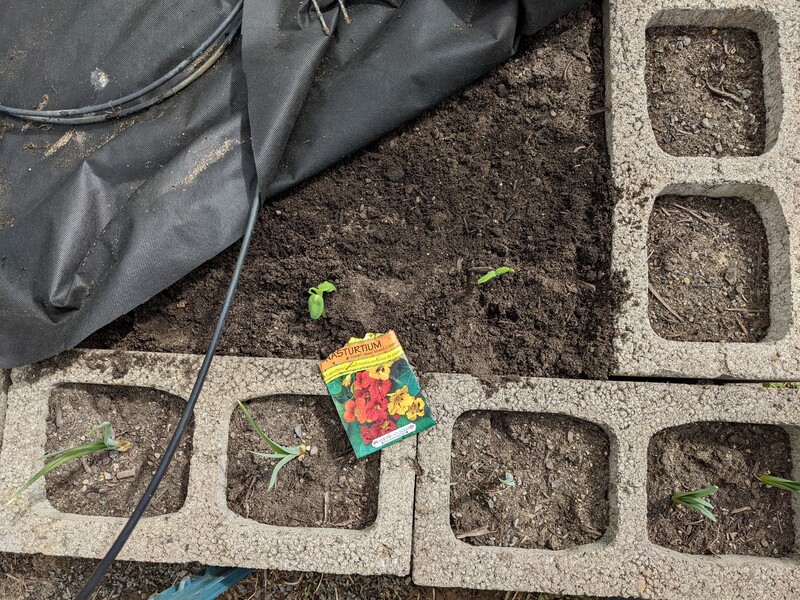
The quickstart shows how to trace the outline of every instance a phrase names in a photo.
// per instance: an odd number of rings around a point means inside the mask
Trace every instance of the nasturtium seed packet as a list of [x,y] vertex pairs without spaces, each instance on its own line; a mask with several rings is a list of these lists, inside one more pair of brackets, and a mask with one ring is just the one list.
[[332,398],[351,444],[357,457],[362,458],[401,440],[419,433],[435,425],[426,397],[422,392],[417,378],[394,332],[383,334],[368,334],[363,338],[352,338],[346,345],[332,353],[320,366],[323,379]]

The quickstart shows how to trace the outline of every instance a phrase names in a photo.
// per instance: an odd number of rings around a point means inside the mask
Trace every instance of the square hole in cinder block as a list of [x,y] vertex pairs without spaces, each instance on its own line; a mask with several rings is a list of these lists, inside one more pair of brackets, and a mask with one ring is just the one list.
[[476,411],[463,414],[454,425],[452,446],[450,515],[452,528],[458,538],[470,544],[559,550],[594,542],[602,537],[608,526],[609,440],[605,432],[595,424],[562,415]]
[[[46,495],[51,505],[61,512],[87,515],[129,517],[147,487],[185,406],[185,400],[155,389],[136,387],[70,384],[57,387],[51,395],[47,428],[46,452],[52,452],[92,440],[94,436],[87,436],[88,431],[107,420],[113,426],[116,439],[133,442],[128,452],[99,452],[66,464],[46,476]],[[192,448],[193,425],[191,422],[164,478],[145,515],[152,516],[176,512],[184,505],[188,484],[189,464]]]
[[273,396],[246,402],[246,407],[267,436],[283,446],[306,445],[311,449],[302,461],[294,459],[279,471],[276,486],[270,490],[267,484],[277,461],[253,455],[251,451],[270,453],[269,449],[246,420],[241,410],[237,407],[232,416],[228,444],[227,499],[229,508],[240,515],[266,524],[293,527],[316,527],[362,529],[374,523],[377,513],[380,472],[380,452],[360,460],[356,458],[330,398],[319,396]]
[[657,142],[666,153],[681,156],[750,156],[762,154],[766,145],[766,114],[762,76],[762,52],[756,32],[740,28],[661,26],[647,29],[646,73],[649,115]]
[[687,341],[721,341],[754,342],[764,339],[770,327],[769,249],[764,223],[752,203],[742,198],[664,195],[657,198],[650,219],[648,232],[649,312],[651,328],[664,339]]
[[[651,439],[648,454],[648,533],[653,543],[681,552],[693,554],[732,554],[779,557],[792,553],[795,546],[794,517],[790,492],[765,486],[756,478],[767,471],[779,477],[792,478],[791,446],[788,432],[779,426],[711,422],[690,424],[661,431]],[[717,522],[713,523],[692,510],[676,506],[670,498],[676,493],[700,489],[709,486],[718,486],[719,491],[708,498],[713,505]]]

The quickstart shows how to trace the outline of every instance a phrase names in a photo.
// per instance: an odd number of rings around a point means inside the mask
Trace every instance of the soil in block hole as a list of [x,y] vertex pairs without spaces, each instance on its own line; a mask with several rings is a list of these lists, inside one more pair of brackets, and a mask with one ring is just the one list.
[[[130,440],[134,445],[126,452],[101,452],[67,463],[46,476],[46,496],[54,508],[63,512],[87,515],[129,517],[150,481],[185,406],[184,399],[153,389],[136,387],[69,384],[57,387],[51,396],[47,429],[46,453],[91,441],[91,436],[85,437],[88,431],[105,421],[111,422],[117,440]],[[192,447],[193,425],[191,421],[182,442],[144,516],[154,516],[178,511],[184,503],[188,483],[189,463]]]
[[763,153],[765,146],[765,132],[766,116],[763,90],[761,49],[757,35],[750,30],[685,27],[656,27],[647,30],[646,69],[649,115],[658,145],[667,153],[679,156],[751,156]]
[[253,455],[250,451],[270,452],[237,407],[232,416],[228,449],[228,479],[227,498],[230,509],[243,516],[266,524],[283,526],[361,529],[371,525],[376,519],[380,470],[380,453],[361,460],[356,459],[330,398],[319,396],[273,396],[267,398],[249,401],[245,405],[266,435],[283,446],[307,445],[310,450],[303,460],[294,459],[280,470],[275,487],[268,490],[268,483],[276,461]]
[[658,335],[668,340],[754,342],[764,339],[770,326],[768,247],[766,233],[760,217],[751,203],[740,198],[664,196],[657,198],[650,220],[648,235],[648,262],[650,287],[649,306],[650,325]]
[[[696,423],[663,430],[651,439],[648,455],[648,532],[652,542],[677,551],[693,554],[732,554],[777,557],[787,556],[794,550],[795,540],[791,492],[765,486],[756,478],[767,471],[779,477],[792,478],[789,435],[783,428],[775,426],[721,423]],[[715,524],[692,510],[674,505],[671,498],[674,493],[699,489],[714,485],[720,490],[708,498],[715,507],[713,511],[718,520]]]
[[600,427],[588,422],[560,415],[481,411],[466,413],[457,420],[453,433],[451,480],[451,524],[456,535],[470,544],[560,550],[600,540],[608,525],[609,439]]

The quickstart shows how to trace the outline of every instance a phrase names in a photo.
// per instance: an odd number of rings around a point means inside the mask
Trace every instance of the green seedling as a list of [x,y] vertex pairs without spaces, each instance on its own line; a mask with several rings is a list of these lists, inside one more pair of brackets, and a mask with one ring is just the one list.
[[781,388],[796,389],[800,389],[800,382],[768,382],[763,384],[764,387],[769,388]]
[[507,487],[512,488],[516,488],[517,484],[514,477],[512,473],[506,470],[504,478],[499,480],[501,484]]
[[308,304],[310,315],[313,320],[317,320],[320,318],[327,318],[323,295],[326,292],[332,292],[336,291],[336,287],[328,281],[324,281],[316,287],[313,287],[308,290],[309,295]]
[[795,493],[800,494],[800,481],[789,480],[777,477],[767,474],[762,474],[758,479],[763,483],[768,486],[787,490]]
[[490,271],[481,277],[477,280],[477,284],[480,285],[485,283],[495,278],[503,275],[509,273],[513,273],[516,271],[512,268],[507,266],[503,266],[496,269]]
[[294,447],[285,447],[275,442],[269,438],[255,421],[250,413],[240,401],[239,406],[250,424],[254,429],[258,435],[267,445],[273,451],[269,453],[250,451],[253,455],[265,458],[276,459],[279,461],[273,470],[268,485],[268,489],[272,489],[276,483],[278,474],[281,469],[292,460],[295,459],[302,461],[308,452],[308,447],[302,444]]
[[18,490],[5,505],[9,505],[16,501],[31,485],[43,476],[53,471],[69,461],[100,452],[114,450],[121,452],[128,451],[132,446],[132,442],[125,440],[115,440],[113,429],[110,423],[104,422],[89,431],[87,435],[95,434],[95,441],[50,453],[43,456],[42,460],[51,459]]
[[672,497],[672,501],[677,505],[686,507],[696,511],[714,523],[717,519],[711,511],[714,507],[706,497],[712,495],[718,491],[718,486],[711,486],[695,491],[675,493]]

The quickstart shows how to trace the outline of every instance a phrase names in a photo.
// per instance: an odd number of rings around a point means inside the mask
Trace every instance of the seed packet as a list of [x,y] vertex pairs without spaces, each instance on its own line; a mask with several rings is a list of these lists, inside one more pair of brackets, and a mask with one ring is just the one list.
[[368,334],[363,338],[351,338],[348,344],[337,350],[320,363],[320,370],[357,458],[362,458],[396,442],[419,433],[435,425],[430,409],[414,372],[395,333],[391,331],[385,334]]

